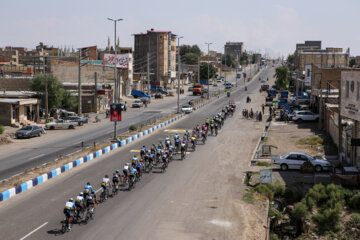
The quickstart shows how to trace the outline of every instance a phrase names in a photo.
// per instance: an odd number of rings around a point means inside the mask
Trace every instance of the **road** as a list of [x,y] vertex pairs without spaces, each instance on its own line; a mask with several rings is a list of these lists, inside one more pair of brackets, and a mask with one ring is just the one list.
[[[203,146],[199,145],[197,151],[189,154],[184,161],[171,161],[168,171],[163,174],[156,173],[146,174],[131,192],[124,191],[97,207],[95,219],[86,225],[79,226],[75,225],[72,230],[64,235],[59,235],[60,222],[63,218],[62,208],[69,197],[75,197],[87,181],[91,182],[96,189],[100,187],[100,182],[104,174],[110,174],[130,160],[134,154],[130,150],[139,148],[143,145],[149,146],[153,143],[157,143],[168,135],[163,129],[148,136],[141,140],[121,148],[59,176],[45,184],[43,184],[8,201],[0,203],[0,239],[20,239],[25,236],[29,239],[210,239],[209,236],[202,238],[198,236],[199,231],[211,231],[211,228],[201,229],[196,229],[196,223],[201,220],[201,214],[197,210],[196,199],[190,199],[202,189],[203,177],[217,173],[208,160],[212,154],[219,153],[227,149],[217,148],[217,141],[221,134],[217,138],[209,136],[209,141]],[[203,108],[168,126],[171,129],[189,129],[220,110],[230,99],[226,97],[222,97]],[[186,192],[190,202],[181,202],[182,207],[189,205],[187,215],[183,216],[184,220],[191,218],[186,225],[172,225],[163,221],[173,215],[183,214],[174,210],[168,211],[163,207],[179,203],[175,202]],[[247,92],[241,87],[231,93],[231,99],[239,103],[238,110],[239,112],[246,96],[251,92],[257,92],[260,84],[258,81],[252,81],[248,86]],[[228,119],[222,131],[230,132],[234,120]],[[169,237],[168,229],[178,230],[179,235]],[[204,194],[215,195],[211,191],[212,187],[208,187]],[[270,71],[266,68],[261,74],[265,76]],[[248,141],[248,139],[239,139],[239,145],[243,141]],[[157,232],[153,233],[154,227],[159,228]],[[182,236],[188,229],[190,233]],[[219,158],[222,154],[217,154]]]
[[[113,123],[105,120],[100,123],[91,126],[79,127],[74,130],[53,131],[49,131],[40,138],[36,138],[20,140],[16,140],[16,143],[0,147],[0,180],[6,179],[30,169],[52,161],[62,156],[73,153],[81,149],[81,142],[84,142],[84,146],[90,146],[95,142],[102,142],[113,135]],[[173,97],[157,103],[158,104],[151,104],[145,109],[129,111],[124,114],[122,122],[118,124],[117,134],[125,133],[131,125],[136,125],[176,112],[177,108],[177,98]],[[181,97],[180,106],[188,102],[188,101],[199,97],[193,96],[186,91],[186,96]],[[221,90],[225,87],[219,83],[219,87],[211,87],[210,92]],[[235,75],[230,73],[226,80],[235,83]]]

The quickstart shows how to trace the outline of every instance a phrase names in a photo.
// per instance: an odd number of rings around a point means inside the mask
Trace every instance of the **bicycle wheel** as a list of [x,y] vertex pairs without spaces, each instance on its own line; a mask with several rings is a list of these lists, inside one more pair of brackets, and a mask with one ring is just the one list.
[[68,221],[64,220],[62,222],[62,232],[65,233],[66,233],[67,229],[68,230],[67,226],[67,222]]

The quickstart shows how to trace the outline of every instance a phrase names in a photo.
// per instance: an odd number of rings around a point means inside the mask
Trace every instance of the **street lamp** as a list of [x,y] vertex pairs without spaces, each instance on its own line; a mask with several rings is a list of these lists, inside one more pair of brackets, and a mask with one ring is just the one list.
[[209,72],[210,61],[209,58],[209,46],[213,43],[204,43],[208,45],[208,79],[207,84],[208,82],[208,98],[207,96],[208,100],[210,96],[210,92],[209,85],[210,87],[209,80],[210,79]]
[[[115,93],[114,95],[115,99],[114,103],[117,103],[117,93],[118,89],[117,76],[117,69],[116,65],[117,61],[116,57],[117,53],[116,35],[116,24],[118,21],[122,21],[124,19],[116,19],[106,18],[109,20],[114,22],[114,75],[115,89]],[[117,140],[117,121],[114,121],[114,140]]]
[[182,36],[180,37],[178,37],[178,87],[177,96],[178,94],[177,105],[178,105],[177,112],[180,113],[180,73],[181,75],[180,70],[180,65],[181,67],[180,60],[180,39],[184,37]]

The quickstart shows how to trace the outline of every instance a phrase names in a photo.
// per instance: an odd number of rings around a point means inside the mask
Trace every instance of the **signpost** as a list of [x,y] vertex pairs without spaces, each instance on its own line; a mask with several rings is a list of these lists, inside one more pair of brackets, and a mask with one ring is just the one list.
[[110,105],[110,121],[115,122],[120,121],[122,120],[122,116],[121,111],[122,113],[121,104],[117,103],[114,103]]
[[271,183],[272,181],[272,169],[262,169],[264,170],[260,170],[260,183],[262,184],[267,183]]

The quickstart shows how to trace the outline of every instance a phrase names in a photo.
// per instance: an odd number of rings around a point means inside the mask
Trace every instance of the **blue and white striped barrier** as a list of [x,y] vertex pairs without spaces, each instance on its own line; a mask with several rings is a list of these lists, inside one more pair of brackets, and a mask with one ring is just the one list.
[[[7,200],[13,197],[18,194],[26,191],[49,180],[54,178],[59,175],[65,172],[69,171],[73,168],[90,161],[103,155],[108,153],[113,150],[126,145],[153,132],[157,129],[162,128],[175,121],[176,121],[185,116],[185,114],[183,113],[171,119],[150,128],[149,129],[120,141],[102,149],[94,152],[82,157],[62,166],[42,175],[35,178],[27,181],[7,190],[0,193],[0,202]],[[194,108],[196,110],[200,108],[215,100],[214,98]]]

